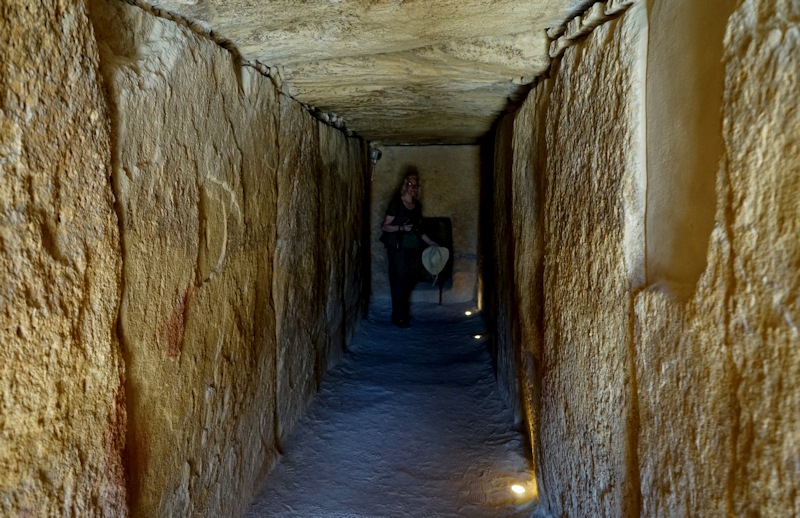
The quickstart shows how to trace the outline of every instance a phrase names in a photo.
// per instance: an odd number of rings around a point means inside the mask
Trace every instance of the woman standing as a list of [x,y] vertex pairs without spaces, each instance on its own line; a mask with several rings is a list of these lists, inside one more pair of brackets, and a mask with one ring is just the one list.
[[422,218],[422,206],[416,198],[420,189],[419,174],[415,171],[410,171],[404,177],[399,193],[389,203],[382,226],[384,234],[381,239],[387,248],[392,305],[392,324],[405,328],[410,327],[409,300],[414,284],[419,262],[423,242],[429,245],[437,244],[423,233],[421,228]]

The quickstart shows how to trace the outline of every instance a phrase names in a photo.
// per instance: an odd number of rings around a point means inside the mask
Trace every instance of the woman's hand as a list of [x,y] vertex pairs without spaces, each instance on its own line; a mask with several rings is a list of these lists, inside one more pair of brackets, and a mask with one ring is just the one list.
[[423,241],[427,243],[430,246],[439,246],[438,244],[431,239],[425,234],[424,233],[421,237]]

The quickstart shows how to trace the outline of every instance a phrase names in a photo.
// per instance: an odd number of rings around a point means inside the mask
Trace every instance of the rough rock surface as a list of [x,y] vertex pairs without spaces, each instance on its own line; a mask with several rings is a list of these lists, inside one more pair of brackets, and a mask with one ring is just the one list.
[[320,195],[323,205],[320,212],[317,237],[322,239],[320,257],[324,258],[322,276],[327,285],[327,291],[324,295],[326,324],[318,360],[322,370],[336,363],[344,351],[341,345],[348,342],[363,311],[363,303],[368,298],[368,283],[355,281],[364,278],[365,273],[360,242],[365,230],[364,203],[366,175],[353,171],[353,164],[365,164],[366,148],[361,139],[347,138],[342,132],[320,123],[320,167],[317,172],[321,186]]
[[[402,179],[408,168],[415,167],[419,172],[422,186],[419,192],[419,201],[423,204],[423,217],[451,217],[453,236],[453,248],[450,259],[453,263],[453,286],[443,291],[443,304],[475,301],[477,288],[477,262],[478,230],[480,213],[476,203],[479,197],[480,179],[480,149],[476,146],[388,146],[382,148],[382,158],[373,169],[371,191],[371,210],[370,229],[372,237],[371,262],[372,298],[387,300],[391,297],[388,276],[387,254],[384,246],[379,239],[387,205],[400,186]],[[411,301],[439,302],[439,288],[418,283],[411,297]]]
[[800,9],[793,3],[744,1],[730,19],[724,44],[726,65],[723,117],[724,156],[717,180],[716,222],[708,253],[708,266],[688,304],[679,304],[657,289],[640,295],[637,300],[637,326],[641,327],[642,341],[637,350],[642,416],[641,457],[644,513],[655,514],[791,516],[800,513],[800,435],[798,379],[800,375],[800,335],[796,326],[800,318],[797,227],[800,216],[800,122],[796,94],[800,84]]
[[582,45],[568,49],[555,73],[547,120],[547,181],[544,210],[545,255],[544,264],[544,371],[541,430],[542,449],[548,453],[542,463],[548,506],[556,515],[583,516],[622,516],[636,511],[637,494],[635,435],[628,422],[636,419],[633,397],[633,366],[630,354],[631,288],[638,265],[629,257],[643,257],[643,162],[638,161],[644,145],[642,119],[644,84],[643,50],[646,46],[646,20],[640,4],[622,18],[597,28]]
[[321,295],[327,290],[319,262],[320,241],[317,235],[321,220],[320,190],[317,180],[319,137],[317,122],[307,115],[300,105],[285,97],[280,98],[281,131],[278,135],[278,146],[286,151],[279,165],[277,176],[278,188],[277,232],[274,269],[273,294],[276,316],[276,332],[278,347],[277,361],[278,383],[277,387],[278,439],[283,438],[299,418],[319,379],[316,358],[321,344],[323,330],[318,316],[326,314]]
[[109,176],[110,168],[109,135],[104,98],[98,77],[96,48],[82,3],[5,1],[0,12],[0,222],[0,516],[125,516],[126,490],[121,454],[125,444],[124,374],[115,329],[120,293],[120,249]]
[[800,223],[800,111],[796,94],[800,88],[800,4],[783,0],[763,2],[747,0],[732,17],[726,38],[726,89],[724,111],[725,169],[727,173],[727,229],[731,242],[729,308],[731,312],[727,327],[727,343],[732,347],[738,430],[733,433],[736,468],[731,497],[734,515],[762,513],[766,515],[800,514],[800,390],[797,383],[800,378],[800,268],[800,241],[797,234]]
[[[521,354],[513,368],[521,373],[521,394],[541,381],[541,414],[530,421],[539,487],[551,512],[557,515],[732,516],[790,516],[800,513],[798,456],[800,337],[797,331],[800,247],[796,238],[800,207],[800,115],[795,94],[800,80],[800,11],[793,2],[745,0],[728,20],[726,37],[712,43],[725,49],[725,85],[721,100],[723,125],[719,130],[724,146],[722,164],[716,177],[716,209],[703,273],[687,295],[670,281],[635,291],[642,278],[642,148],[660,153],[669,148],[644,138],[641,61],[647,49],[642,3],[567,50],[551,78],[537,86],[515,118],[513,168],[503,173],[524,179],[528,166],[537,172],[546,199],[538,203],[533,179],[515,184],[514,241],[515,275],[499,272],[503,280],[516,283],[514,305],[499,310],[519,317],[520,323],[497,334],[520,333],[501,355]],[[524,233],[525,227],[536,224],[537,202],[543,226],[544,273],[529,276],[537,261],[536,232]],[[684,180],[661,167],[668,156],[660,156],[647,178],[668,189]],[[536,335],[541,333],[542,377],[527,370],[524,353],[529,347],[535,361]],[[666,16],[691,16],[689,11],[663,5],[651,14],[651,24]],[[542,115],[546,113],[546,146],[541,144]],[[647,94],[665,95],[651,82]],[[537,304],[542,304],[543,320],[537,323]],[[543,296],[535,294],[540,277]],[[685,113],[675,111],[677,125]],[[656,118],[666,117],[660,106]]]
[[515,117],[513,137],[513,159],[511,177],[512,205],[512,241],[514,249],[513,273],[516,281],[512,283],[514,316],[514,345],[517,349],[517,371],[522,412],[528,429],[534,470],[536,474],[532,479],[537,482],[542,476],[540,445],[538,439],[541,420],[541,389],[543,337],[541,327],[543,316],[543,263],[544,244],[543,235],[543,180],[546,167],[546,114],[536,109],[543,105],[553,82],[545,82],[530,95]]
[[484,271],[490,270],[483,280],[488,289],[486,305],[490,316],[489,321],[494,322],[493,341],[493,357],[501,393],[514,411],[515,420],[520,421],[522,416],[517,367],[519,363],[519,355],[516,346],[517,340],[515,324],[514,286],[513,282],[497,282],[513,270],[515,249],[513,239],[513,211],[512,170],[514,161],[513,142],[514,118],[505,116],[498,124],[496,128],[493,158],[494,173],[491,182],[491,199],[488,203],[491,210],[493,224],[492,239],[488,241],[490,248],[483,259]]
[[[279,452],[279,442],[303,411],[330,359],[336,359],[356,318],[344,313],[332,316],[334,335],[326,337],[328,295],[345,308],[359,302],[344,299],[343,285],[358,285],[357,269],[344,264],[351,256],[328,262],[319,236],[320,206],[340,202],[332,184],[330,196],[320,186],[322,157],[347,156],[331,169],[356,192],[340,210],[353,220],[338,220],[332,230],[360,226],[364,158],[343,135],[328,137],[322,150],[319,123],[295,102],[276,93],[272,82],[249,67],[242,68],[225,49],[186,28],[128,4],[98,0],[91,3],[112,110],[114,185],[122,233],[124,283],[119,328],[128,367],[129,455],[133,515],[242,515],[251,494]],[[340,247],[359,251],[358,235],[350,231]]]
[[368,140],[395,143],[473,143],[489,132],[495,119],[508,106],[508,99],[524,94],[533,78],[547,69],[549,62],[545,28],[561,24],[574,10],[586,4],[583,0],[544,1],[540,0],[444,0],[425,2],[395,0],[291,1],[253,2],[249,0],[154,0],[150,4],[179,15],[230,41],[247,60],[256,60],[272,68],[283,83],[284,90],[302,102],[343,117],[347,127]]
[[725,490],[732,470],[732,433],[735,428],[733,416],[733,377],[729,353],[724,345],[725,328],[723,272],[714,266],[701,279],[697,291],[705,295],[686,305],[661,286],[655,286],[636,297],[636,354],[640,423],[638,448],[641,483],[643,515],[727,515],[729,507]]

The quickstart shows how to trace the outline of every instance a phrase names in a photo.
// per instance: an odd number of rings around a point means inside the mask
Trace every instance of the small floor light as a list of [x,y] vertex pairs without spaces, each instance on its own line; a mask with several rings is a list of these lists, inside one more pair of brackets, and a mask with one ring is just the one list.
[[515,484],[511,486],[511,490],[515,493],[519,495],[525,494],[526,490],[523,486],[518,484]]
[[464,312],[466,316],[470,316],[472,315],[472,311],[468,310]]
[[474,335],[473,334],[473,338],[477,340],[481,339],[482,337],[482,335],[478,334]]

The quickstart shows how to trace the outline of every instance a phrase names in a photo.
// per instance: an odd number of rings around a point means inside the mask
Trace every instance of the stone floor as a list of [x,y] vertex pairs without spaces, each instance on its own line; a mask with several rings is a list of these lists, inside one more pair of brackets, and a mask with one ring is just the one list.
[[327,375],[310,408],[285,445],[285,452],[250,508],[250,517],[518,517],[540,515],[530,496],[517,496],[510,490],[511,484],[529,484],[530,472],[523,435],[514,427],[511,410],[503,403],[496,390],[484,323],[480,315],[464,316],[465,306],[414,305],[415,318],[410,329],[400,329],[389,325],[389,308],[373,307],[342,362]]

